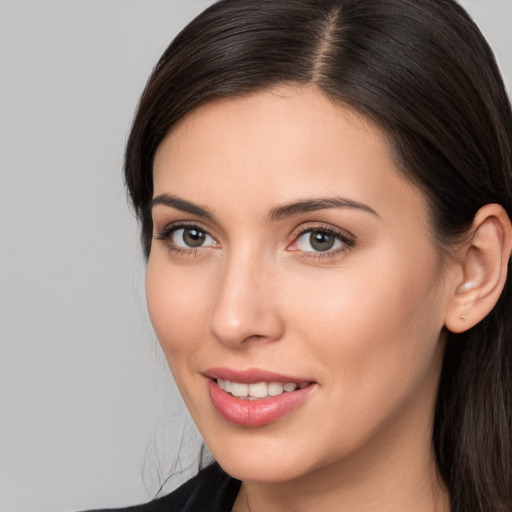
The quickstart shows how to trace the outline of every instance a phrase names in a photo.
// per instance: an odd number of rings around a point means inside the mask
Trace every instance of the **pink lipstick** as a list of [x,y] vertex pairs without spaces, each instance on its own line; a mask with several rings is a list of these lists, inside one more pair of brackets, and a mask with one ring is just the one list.
[[315,383],[305,378],[279,374],[259,369],[252,369],[241,371],[225,368],[214,368],[207,370],[204,374],[207,379],[209,395],[214,407],[225,420],[238,425],[249,427],[263,426],[277,420],[303,404],[310,395],[317,387]]

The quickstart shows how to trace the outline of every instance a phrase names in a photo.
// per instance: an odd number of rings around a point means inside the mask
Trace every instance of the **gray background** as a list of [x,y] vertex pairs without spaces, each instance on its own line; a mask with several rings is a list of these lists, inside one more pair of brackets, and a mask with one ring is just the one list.
[[[93,507],[128,505],[148,500],[155,493],[159,476],[174,462],[183,426],[183,411],[147,318],[143,288],[144,266],[138,243],[137,228],[126,203],[121,174],[123,147],[135,105],[152,67],[175,33],[211,1],[203,0],[0,0],[0,512],[63,512]],[[512,81],[512,0],[467,0],[462,3],[468,8],[495,50],[510,92]],[[186,439],[185,454],[192,454],[193,439]]]

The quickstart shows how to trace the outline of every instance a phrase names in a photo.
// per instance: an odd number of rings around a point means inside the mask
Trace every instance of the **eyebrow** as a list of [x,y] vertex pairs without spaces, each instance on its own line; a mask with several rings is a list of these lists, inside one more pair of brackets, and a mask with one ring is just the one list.
[[[366,212],[380,218],[377,212],[368,205],[346,198],[336,197],[330,198],[319,198],[295,201],[290,203],[272,208],[267,218],[269,222],[275,222],[289,217],[320,210],[339,208],[347,208],[354,209]],[[158,205],[164,205],[185,212],[209,219],[214,221],[214,216],[209,210],[181,198],[167,194],[161,194],[152,199],[150,206],[151,209]]]
[[151,209],[158,205],[163,205],[174,208],[178,210],[192,214],[212,220],[214,219],[213,214],[208,210],[195,204],[181,198],[167,194],[161,194],[152,199],[150,205],[150,209]]
[[273,208],[270,212],[268,218],[270,222],[280,220],[288,217],[325,209],[344,208],[354,209],[366,212],[376,216],[380,218],[377,212],[368,205],[347,198],[337,197],[330,198],[318,198],[298,201]]

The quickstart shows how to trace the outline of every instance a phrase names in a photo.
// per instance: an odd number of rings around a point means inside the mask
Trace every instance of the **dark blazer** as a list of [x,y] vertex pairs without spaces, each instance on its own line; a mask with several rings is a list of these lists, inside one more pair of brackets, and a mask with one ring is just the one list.
[[215,463],[200,471],[195,477],[189,480],[170,494],[145,504],[119,509],[104,509],[88,512],[231,512],[234,503],[240,488],[241,482],[228,475]]

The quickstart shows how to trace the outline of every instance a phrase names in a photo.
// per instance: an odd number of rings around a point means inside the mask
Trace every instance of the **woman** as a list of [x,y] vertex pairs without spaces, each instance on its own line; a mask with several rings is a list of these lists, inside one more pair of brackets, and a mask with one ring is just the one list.
[[334,511],[512,511],[512,364],[511,279],[507,277],[512,244],[512,119],[510,106],[492,52],[464,10],[452,0],[221,0],[196,18],[176,38],[159,61],[142,96],[127,145],[125,170],[128,189],[142,228],[142,242],[147,259],[147,301],[154,328],[187,407],[217,462],[173,493],[135,510]]

